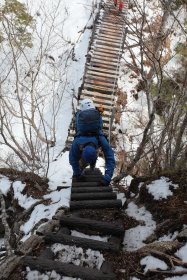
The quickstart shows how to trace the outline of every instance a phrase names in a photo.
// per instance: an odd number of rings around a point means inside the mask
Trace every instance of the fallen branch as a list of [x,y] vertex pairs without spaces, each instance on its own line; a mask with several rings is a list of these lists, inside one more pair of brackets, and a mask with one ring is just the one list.
[[144,275],[146,275],[150,273],[161,273],[162,275],[166,274],[164,275],[170,275],[175,276],[179,275],[178,276],[182,275],[187,274],[187,270],[177,271],[170,271],[156,270],[148,270],[146,274]]

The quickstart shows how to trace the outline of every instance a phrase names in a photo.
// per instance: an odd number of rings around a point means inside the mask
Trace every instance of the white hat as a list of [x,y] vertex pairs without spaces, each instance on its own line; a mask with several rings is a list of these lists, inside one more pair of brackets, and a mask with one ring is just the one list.
[[88,99],[83,99],[85,100],[81,100],[80,103],[80,110],[82,111],[90,109],[95,109],[95,106],[92,100]]

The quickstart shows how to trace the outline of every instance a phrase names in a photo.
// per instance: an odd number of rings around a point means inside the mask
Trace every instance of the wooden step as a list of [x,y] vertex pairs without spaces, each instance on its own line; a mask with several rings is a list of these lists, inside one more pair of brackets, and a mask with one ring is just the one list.
[[113,25],[111,22],[101,21],[97,24],[96,23],[97,28],[102,27],[109,28],[110,29],[123,31],[124,28],[123,25],[119,25],[114,23]]
[[111,61],[115,62],[119,62],[119,56],[117,55],[104,53],[101,51],[102,52],[98,51],[95,50],[92,55],[92,57],[94,57],[98,59],[110,60],[111,58]]
[[73,229],[80,230],[80,228],[88,230],[95,230],[99,233],[105,234],[108,235],[122,236],[124,233],[124,229],[122,225],[123,224],[115,223],[117,222],[112,223],[107,222],[103,222],[91,219],[81,218],[71,215],[67,215],[69,216],[63,216],[60,220],[60,224],[63,226]]
[[97,86],[91,84],[85,83],[84,85],[84,89],[89,89],[93,91],[96,90],[94,91],[104,92],[109,94],[113,94],[114,93],[114,89],[111,87],[112,88],[107,87],[103,87]]
[[101,58],[97,58],[94,56],[93,56],[90,61],[93,63],[94,62],[98,62],[104,64],[117,66],[116,67],[118,66],[118,61],[114,61],[114,63],[112,60],[108,59],[102,60]]
[[101,55],[99,55],[95,52],[93,56],[91,57],[94,59],[105,61],[110,61],[114,63],[118,63],[119,61],[119,59],[118,58],[114,58]]
[[115,64],[114,66],[111,62],[109,65],[109,63],[107,64],[103,61],[104,62],[100,61],[95,61],[91,60],[88,64],[87,62],[87,65],[91,65],[90,66],[103,68],[114,71],[116,71],[117,68],[119,68],[119,66]]
[[96,79],[85,79],[85,83],[95,87],[96,86],[105,87],[109,89],[113,89],[115,86],[115,84],[114,83],[110,83],[102,81],[100,81]]
[[94,85],[105,86],[109,87],[113,87],[114,81],[115,80],[105,81],[107,79],[103,80],[99,80],[99,78],[95,77],[95,78],[90,76],[89,77],[85,77],[85,82],[88,83],[93,83]]
[[107,242],[99,241],[87,238],[77,237],[70,235],[59,233],[53,234],[55,233],[49,233],[44,236],[44,239],[46,243],[60,243],[65,245],[81,247],[85,249],[89,249],[88,248],[101,251],[116,252],[116,253],[119,252],[119,246],[115,246],[117,245],[111,243],[111,244]]
[[114,208],[121,208],[122,206],[122,201],[120,200],[94,200],[96,201],[88,200],[84,200],[86,201],[82,201],[74,202],[75,201],[70,202],[70,208],[71,210],[80,209],[97,209]]
[[[97,175],[99,174],[90,174],[88,175],[84,174],[85,183],[86,182],[95,182],[93,181],[94,179],[96,183],[97,181],[98,182],[103,178],[102,174]],[[73,183],[75,181],[76,183],[76,180],[72,180]]]
[[112,42],[108,42],[108,40],[104,39],[106,40],[99,38],[95,40],[97,46],[98,45],[102,45],[112,47],[113,46],[115,48],[121,48],[122,46],[122,42],[116,43]]
[[100,192],[98,193],[102,192],[100,193],[105,192],[111,192],[114,190],[110,187],[105,187],[102,186],[98,187],[77,187],[79,188],[75,187],[72,187],[71,192],[72,194],[83,193],[93,193],[93,192],[95,193]]
[[98,34],[103,33],[111,35],[115,37],[116,36],[118,38],[122,36],[123,34],[123,30],[119,30],[115,29],[117,30],[111,28],[107,28],[107,27],[101,25],[98,29],[98,27],[95,29]]
[[97,200],[102,200],[100,199],[104,200],[107,199],[105,200],[112,199],[117,199],[117,197],[116,193],[112,192],[113,193],[109,192],[106,192],[106,194],[103,190],[103,192],[91,193],[72,193],[71,196],[71,201],[90,200],[88,199]]
[[124,28],[124,24],[119,22],[112,22],[103,20],[99,20],[98,23],[106,24],[109,25],[119,27],[117,28],[123,29]]
[[112,280],[116,279],[115,274],[111,273],[103,273],[103,272],[96,269],[87,268],[85,267],[81,267],[76,265],[64,263],[59,261],[55,261],[44,258],[34,258],[31,256],[26,256],[23,260],[23,262],[24,266],[28,266],[32,270],[37,270],[41,272],[50,271],[55,271],[59,274],[65,276],[73,277],[77,277],[86,280]]
[[102,49],[111,51],[120,52],[122,51],[121,48],[106,46],[100,45],[96,42],[93,47],[95,49]]
[[98,182],[72,182],[72,187],[98,187],[99,186]]
[[113,44],[113,43],[117,44],[121,44],[122,40],[121,38],[117,38],[119,39],[115,38],[111,37],[111,36],[109,37],[105,35],[101,34],[97,35],[97,33],[94,37],[94,42],[98,40],[102,40]]
[[117,70],[115,69],[108,69],[104,67],[99,67],[93,66],[88,64],[87,69],[90,70],[99,72],[103,73],[107,73],[116,75],[117,74]]
[[82,90],[82,92],[83,94],[89,96],[93,96],[91,95],[95,96],[99,98],[103,98],[107,100],[107,99],[113,101],[114,100],[114,96],[101,93],[97,92],[94,91],[94,92],[86,90]]
[[115,49],[109,47],[105,47],[97,45],[93,45],[92,47],[91,45],[91,50],[96,51],[100,51],[100,52],[102,51],[103,53],[116,54],[122,53],[122,49],[119,50],[118,47],[116,51]]
[[119,79],[118,78],[115,74],[109,74],[101,72],[94,71],[90,70],[87,70],[86,75],[92,75],[94,77],[98,77],[96,76],[102,77],[106,77],[115,79]]
[[94,49],[92,53],[92,55],[96,55],[94,54],[108,58],[113,58],[118,59],[119,58],[119,54],[118,54],[115,52],[113,52],[111,53],[104,50],[103,49],[101,50]]
[[123,26],[122,25],[112,24],[105,21],[101,21],[96,24],[96,25],[99,29],[99,27],[103,27],[112,29],[117,30],[123,30]]
[[114,41],[117,40],[115,41],[120,42],[121,41],[121,37],[117,37],[110,34],[104,34],[100,33],[102,34],[97,34],[93,35],[96,36],[93,38],[100,38],[104,37],[110,39]]

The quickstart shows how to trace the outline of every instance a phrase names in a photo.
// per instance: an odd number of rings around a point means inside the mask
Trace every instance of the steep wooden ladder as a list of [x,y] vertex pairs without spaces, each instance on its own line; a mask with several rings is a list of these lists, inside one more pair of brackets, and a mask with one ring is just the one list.
[[[103,131],[110,139],[110,133],[112,125],[114,101],[114,99],[117,87],[117,81],[119,73],[119,65],[123,50],[126,31],[124,21],[125,13],[119,14],[112,0],[106,2],[103,9],[101,9],[96,19],[93,31],[93,33],[89,48],[83,81],[79,95],[79,99],[89,98],[93,100],[97,108],[102,105],[104,109],[103,122]],[[74,127],[74,120],[72,120],[66,146],[70,147],[75,134]],[[128,2],[125,2],[125,11],[127,11]]]

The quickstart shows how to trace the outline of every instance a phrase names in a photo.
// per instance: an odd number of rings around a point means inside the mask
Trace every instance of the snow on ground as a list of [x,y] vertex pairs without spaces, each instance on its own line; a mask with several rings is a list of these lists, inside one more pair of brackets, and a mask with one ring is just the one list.
[[157,258],[151,256],[147,256],[142,259],[141,259],[140,263],[142,266],[146,266],[144,268],[144,273],[146,273],[149,269],[152,270],[150,269],[155,269],[166,270],[168,268],[167,264],[163,261]]
[[153,233],[156,227],[156,223],[152,220],[152,216],[150,212],[145,209],[145,207],[142,207],[138,208],[138,207],[134,202],[130,202],[126,211],[127,214],[131,217],[135,218],[137,221],[144,222],[144,225],[138,225],[138,226],[125,231],[124,241],[123,242],[124,246],[124,250],[131,251],[137,250],[145,245],[144,241],[147,237]]
[[0,178],[0,191],[1,191],[3,195],[7,195],[8,191],[9,191],[11,186],[11,182],[7,177],[3,176],[1,177]]
[[[126,230],[124,239],[123,243],[124,245],[124,249],[128,251],[133,251],[138,249],[145,245],[144,241],[147,237],[153,233],[156,227],[156,224],[154,220],[152,220],[152,216],[150,212],[145,209],[145,207],[142,207],[138,208],[138,207],[134,202],[130,202],[126,211],[127,214],[132,217],[136,219],[136,220],[144,223],[144,225],[138,225],[137,227]],[[161,178],[152,182],[151,184],[147,185],[147,190],[148,188],[149,193],[151,193],[156,200],[165,198],[165,199],[173,194],[171,190],[169,189],[170,187],[174,189],[175,189],[179,186],[177,185],[172,183],[169,179],[165,177],[161,177]],[[159,241],[174,240],[177,234],[177,232],[174,233],[169,235],[160,237]],[[139,184],[139,189],[141,188],[142,184]]]
[[33,271],[28,268],[27,266],[27,272],[26,279],[29,280],[52,280],[50,279],[57,280],[82,280],[79,278],[73,278],[71,277],[61,276],[54,271],[51,272],[41,273],[39,271],[33,270]]
[[84,249],[80,247],[64,245],[56,243],[51,246],[51,248],[55,255],[56,260],[59,260],[66,263],[72,263],[76,265],[87,267],[100,269],[101,266],[104,260],[103,253],[102,255],[99,251],[95,251],[90,249],[84,250]]
[[178,188],[178,185],[172,183],[169,178],[163,177],[162,177],[159,179],[154,181],[150,184],[145,187],[147,188],[149,193],[153,196],[155,200],[159,200],[166,199],[168,196],[172,196],[173,194],[173,192],[169,189],[171,188],[175,189]]

